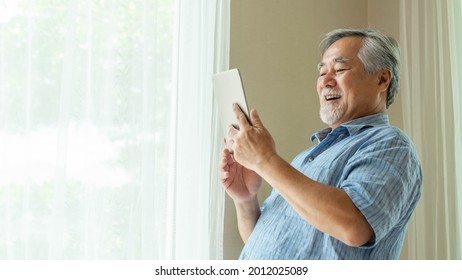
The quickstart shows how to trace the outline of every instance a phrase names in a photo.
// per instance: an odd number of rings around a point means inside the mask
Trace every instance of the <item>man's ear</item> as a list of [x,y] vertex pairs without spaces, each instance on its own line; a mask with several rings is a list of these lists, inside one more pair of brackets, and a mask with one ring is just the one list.
[[388,69],[381,69],[383,70],[379,71],[378,80],[378,86],[382,87],[381,88],[381,92],[386,91],[387,91],[392,78],[392,74],[390,70]]

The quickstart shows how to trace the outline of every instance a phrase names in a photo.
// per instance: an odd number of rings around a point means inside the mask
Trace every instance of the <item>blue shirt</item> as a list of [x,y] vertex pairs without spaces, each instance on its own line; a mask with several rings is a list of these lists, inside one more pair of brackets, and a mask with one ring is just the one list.
[[328,128],[317,132],[312,137],[312,141],[316,138],[319,143],[296,156],[291,164],[308,177],[321,183],[343,189],[366,218],[374,231],[374,239],[360,247],[351,247],[311,226],[273,189],[271,195],[266,199],[261,208],[261,214],[251,235],[244,246],[240,259],[397,259],[401,251],[409,219],[420,197],[422,176],[421,167],[414,146],[402,131],[389,125],[388,116],[383,113],[357,119],[343,124],[332,131]]

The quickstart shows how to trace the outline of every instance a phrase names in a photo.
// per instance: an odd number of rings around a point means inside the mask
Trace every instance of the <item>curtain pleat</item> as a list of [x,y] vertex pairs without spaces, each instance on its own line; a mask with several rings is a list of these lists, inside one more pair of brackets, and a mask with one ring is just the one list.
[[[450,6],[452,1],[412,0],[408,1],[400,1],[400,40],[402,48],[403,82],[402,90],[404,127],[415,143],[422,162],[424,177],[422,198],[409,225],[408,233],[402,256],[407,259],[453,259],[460,258],[460,223],[456,222],[458,218],[461,201],[456,197],[462,186],[457,181],[457,174],[461,172],[457,167],[460,162],[460,142],[456,138],[462,127],[456,116],[460,108],[453,107],[455,96],[460,94],[454,83],[453,67],[454,51],[450,53],[450,41],[454,38],[460,37],[460,33],[453,32],[450,27],[452,23],[448,13],[452,12]],[[456,68],[461,68],[460,63]]]
[[456,209],[457,213],[455,223],[460,226],[455,228],[458,246],[454,247],[456,259],[462,259],[462,231],[462,160],[460,160],[462,153],[462,70],[462,57],[461,53],[462,49],[462,5],[461,1],[453,0],[448,0],[448,12],[449,30],[450,50],[451,72],[451,79],[453,91],[452,97],[453,101],[454,124],[455,128],[454,134],[455,146],[454,150],[456,157],[455,165],[456,175],[456,180],[455,199],[459,202]]

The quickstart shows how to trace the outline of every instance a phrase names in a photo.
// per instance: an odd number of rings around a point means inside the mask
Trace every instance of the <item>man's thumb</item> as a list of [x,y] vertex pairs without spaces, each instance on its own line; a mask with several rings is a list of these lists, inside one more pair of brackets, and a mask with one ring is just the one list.
[[250,114],[250,119],[252,126],[259,127],[263,127],[262,121],[261,120],[256,110],[257,109],[251,109]]

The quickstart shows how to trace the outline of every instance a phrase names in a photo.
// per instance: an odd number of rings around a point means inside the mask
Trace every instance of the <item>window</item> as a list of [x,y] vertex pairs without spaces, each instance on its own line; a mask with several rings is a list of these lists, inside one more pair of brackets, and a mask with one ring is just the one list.
[[[212,173],[217,148],[212,146],[216,133],[209,77],[215,71],[225,69],[227,61],[214,59],[215,45],[227,45],[226,16],[228,10],[223,1],[178,1],[168,0],[146,1],[120,1],[113,0],[85,1],[59,0],[24,1],[7,0],[0,3],[0,259],[122,259],[217,258],[209,248],[211,218],[220,223],[220,216],[209,216],[209,207],[220,202],[221,193],[210,192],[217,186]],[[198,239],[188,239],[181,223],[186,212],[197,225],[188,234]],[[184,136],[182,127],[194,123],[195,133]],[[197,144],[196,152],[188,153],[182,150],[189,143]],[[182,194],[195,189],[193,200],[184,198]],[[186,156],[197,156],[199,152],[205,156],[194,161]],[[188,168],[192,178],[180,173]],[[182,103],[195,100],[189,109]]]

